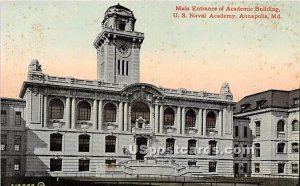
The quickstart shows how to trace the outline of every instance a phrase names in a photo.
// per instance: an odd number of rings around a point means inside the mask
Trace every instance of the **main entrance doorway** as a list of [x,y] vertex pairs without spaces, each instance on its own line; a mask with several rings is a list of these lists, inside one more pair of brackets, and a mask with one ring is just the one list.
[[[136,139],[137,151],[136,156],[136,160],[144,160],[144,156],[146,155],[147,145],[147,140],[148,142],[147,138],[143,137],[139,137],[137,138]],[[143,151],[142,153],[140,152]],[[142,147],[144,148],[141,148]]]

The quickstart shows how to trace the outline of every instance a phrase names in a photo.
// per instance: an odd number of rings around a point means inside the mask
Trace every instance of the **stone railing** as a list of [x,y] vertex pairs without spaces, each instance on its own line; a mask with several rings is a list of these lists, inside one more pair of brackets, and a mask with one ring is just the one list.
[[218,94],[210,93],[203,91],[189,91],[185,89],[169,89],[161,87],[159,87],[163,92],[170,95],[170,96],[174,95],[175,96],[182,96],[199,97],[216,98],[221,99],[220,95]]
[[28,80],[33,81],[37,81],[45,83],[50,83],[50,84],[54,83],[68,85],[66,84],[73,85],[85,86],[94,87],[103,87],[117,89],[121,90],[126,85],[120,84],[103,82],[103,81],[92,80],[88,80],[78,79],[71,77],[66,77],[50,76],[46,74],[38,73],[30,73]]
[[102,31],[105,32],[113,32],[115,35],[115,33],[123,35],[121,34],[124,34],[138,37],[144,37],[144,33],[132,31],[119,30],[105,27],[102,27]]

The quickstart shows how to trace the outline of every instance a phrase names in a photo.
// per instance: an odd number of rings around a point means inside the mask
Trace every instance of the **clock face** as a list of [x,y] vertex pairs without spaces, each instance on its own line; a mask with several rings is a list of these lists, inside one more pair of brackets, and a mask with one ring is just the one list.
[[121,42],[119,43],[118,44],[117,48],[118,54],[122,57],[128,57],[130,55],[131,51],[130,47],[128,46],[130,45],[125,42]]

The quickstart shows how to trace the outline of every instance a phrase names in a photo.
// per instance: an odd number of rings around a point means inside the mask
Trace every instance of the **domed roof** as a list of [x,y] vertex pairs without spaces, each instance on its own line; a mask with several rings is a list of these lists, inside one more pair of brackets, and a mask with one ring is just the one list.
[[127,17],[131,17],[131,18],[135,19],[132,11],[129,9],[119,4],[109,7],[105,13],[105,17],[109,17],[115,15]]

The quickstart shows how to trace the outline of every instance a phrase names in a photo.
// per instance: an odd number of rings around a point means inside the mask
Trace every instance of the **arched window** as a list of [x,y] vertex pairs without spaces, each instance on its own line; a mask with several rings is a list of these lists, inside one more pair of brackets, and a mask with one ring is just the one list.
[[56,133],[52,133],[54,134],[50,134],[50,151],[62,151],[62,134]]
[[171,108],[167,108],[166,110],[165,108],[164,115],[164,125],[174,125],[174,116],[175,118],[174,110]]
[[209,143],[209,155],[216,155],[216,148],[217,142],[214,140],[210,140]]
[[260,157],[260,144],[258,143],[255,144],[255,150],[254,148],[255,152],[255,157]]
[[119,22],[118,29],[123,31],[124,29],[125,31],[125,24],[126,26],[125,22]]
[[105,105],[104,108],[104,122],[116,122],[116,115],[117,109],[115,105],[111,103],[109,103]]
[[141,102],[137,102],[133,104],[131,111],[131,123],[135,123],[137,118],[141,117],[146,120],[147,125],[148,124],[150,120],[150,112],[149,108],[145,103]]
[[116,148],[116,137],[114,136],[106,136],[105,139],[105,152],[114,153]]
[[283,120],[279,120],[277,124],[277,132],[284,132],[284,121]]
[[77,112],[78,110],[77,115],[77,120],[83,120],[87,121],[90,120],[91,112],[91,108],[90,104],[86,101],[81,101],[78,105]]
[[195,127],[196,119],[196,113],[192,110],[191,109],[187,111],[186,114],[186,127]]
[[196,153],[196,145],[197,141],[193,139],[189,139],[191,140],[188,140],[188,154],[191,155],[195,155]]
[[63,119],[64,111],[64,106],[63,102],[59,99],[55,98],[56,99],[52,99],[49,104],[49,118],[52,119]]
[[206,120],[206,127],[207,129],[211,128],[215,128],[216,122],[216,116],[214,112],[213,111],[209,111],[211,112],[208,112]]
[[292,143],[292,153],[298,153],[299,151],[299,144],[295,142],[296,143]]
[[174,154],[175,139],[171,138],[167,138],[169,139],[166,139],[166,153],[169,154]]
[[292,123],[292,131],[299,131],[299,121],[298,120],[294,120]]
[[277,153],[284,153],[285,145],[285,143],[278,143],[277,146]]
[[83,135],[79,135],[79,152],[89,152],[90,136],[85,134],[81,134]]

